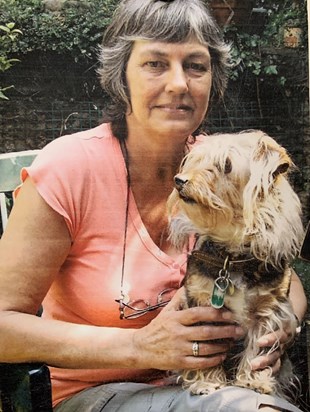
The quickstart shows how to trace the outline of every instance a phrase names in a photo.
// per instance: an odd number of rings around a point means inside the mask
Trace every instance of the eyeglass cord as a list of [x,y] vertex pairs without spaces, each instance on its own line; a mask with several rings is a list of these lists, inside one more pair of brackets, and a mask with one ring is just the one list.
[[126,208],[125,212],[124,233],[123,247],[122,256],[122,262],[121,277],[120,292],[121,296],[120,299],[123,300],[125,295],[124,294],[123,288],[124,280],[125,264],[126,250],[127,238],[127,234],[129,215],[129,207],[130,191],[130,187],[131,183],[129,169],[129,156],[127,146],[125,140],[121,140],[120,144],[125,164],[127,174],[126,179],[127,188],[126,193]]

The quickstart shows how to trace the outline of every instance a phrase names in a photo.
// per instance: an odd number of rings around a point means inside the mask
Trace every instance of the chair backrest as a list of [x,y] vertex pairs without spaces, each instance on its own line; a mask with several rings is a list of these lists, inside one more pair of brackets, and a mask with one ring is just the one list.
[[[18,364],[8,364],[0,363],[0,412],[16,412],[20,411],[27,412],[53,412],[52,406],[51,385],[49,370],[47,366],[43,364],[30,363]],[[0,154],[0,200],[2,229],[4,229],[7,223],[8,216],[12,201],[12,194],[15,188],[21,183],[20,174],[22,168],[31,165],[40,150],[28,150],[30,151],[15,152]]]
[[20,176],[21,168],[31,165],[34,159],[38,155],[39,150],[29,150],[27,151],[15,152],[0,154],[0,208],[1,216],[2,230],[4,230],[6,226],[10,207],[11,200],[11,195],[15,188],[21,183]]
[[310,262],[310,222],[309,220],[307,227],[304,238],[302,246],[300,252],[300,257],[304,260]]

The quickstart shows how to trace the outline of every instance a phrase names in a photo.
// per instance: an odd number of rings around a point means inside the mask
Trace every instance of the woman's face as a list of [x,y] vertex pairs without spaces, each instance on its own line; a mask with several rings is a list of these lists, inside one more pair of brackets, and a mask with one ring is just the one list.
[[129,134],[137,134],[139,131],[150,136],[177,136],[181,138],[186,138],[197,129],[205,116],[208,106],[212,79],[210,54],[207,47],[194,40],[182,43],[171,43],[139,40],[135,42],[127,65],[126,76],[130,96],[131,108],[126,116]]

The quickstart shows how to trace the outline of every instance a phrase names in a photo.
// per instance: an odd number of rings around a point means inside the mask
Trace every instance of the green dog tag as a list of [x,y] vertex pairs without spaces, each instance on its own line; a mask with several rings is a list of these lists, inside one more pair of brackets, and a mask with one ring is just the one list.
[[221,309],[224,305],[224,301],[226,293],[226,291],[229,285],[229,283],[228,279],[223,277],[220,277],[215,280],[212,294],[211,299],[211,306],[217,309]]

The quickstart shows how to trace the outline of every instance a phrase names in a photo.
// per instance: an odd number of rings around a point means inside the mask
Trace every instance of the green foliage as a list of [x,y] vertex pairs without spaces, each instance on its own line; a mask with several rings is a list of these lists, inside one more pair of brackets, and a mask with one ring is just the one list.
[[[10,69],[14,63],[18,62],[20,60],[13,58],[9,58],[8,51],[12,45],[16,42],[17,38],[22,32],[18,29],[15,28],[15,23],[11,22],[0,26],[0,72],[4,72]],[[8,99],[4,92],[14,86],[0,87],[0,99]]]
[[110,20],[112,14],[118,1],[116,0],[81,0],[77,1],[73,0],[0,0],[0,7],[1,11],[0,20],[0,24],[4,21],[15,21],[16,25],[21,29],[24,35],[19,42],[11,45],[10,51],[19,55],[29,53],[33,51],[52,51],[62,54],[69,54],[76,59],[94,59],[97,52],[97,46],[100,42],[104,31]]
[[266,23],[261,33],[257,34],[252,32],[252,27],[237,27],[232,25],[224,28],[224,34],[227,41],[231,42],[232,46],[232,62],[231,79],[236,81],[244,71],[249,70],[256,78],[275,80],[278,84],[283,86],[286,81],[285,76],[280,75],[282,62],[275,50],[284,47],[284,30],[288,27],[298,27],[302,29],[302,43],[299,49],[305,49],[307,44],[307,17],[306,0],[297,0],[299,1],[285,0],[282,2],[271,0],[257,0],[256,3],[257,8],[261,7],[261,11],[265,13],[266,19]]
[[296,259],[293,265],[294,269],[301,279],[302,282],[308,299],[310,299],[310,262],[305,261],[298,258],[299,259]]
[[[23,32],[23,36],[16,41],[10,41],[1,45],[1,57],[3,52],[20,57],[24,54],[40,51],[45,52],[52,51],[56,53],[73,57],[76,61],[84,60],[92,62],[96,60],[98,44],[101,42],[102,34],[109,23],[113,12],[119,0],[0,0],[0,27],[7,27],[6,22],[15,22],[16,26]],[[303,28],[303,32],[307,34],[307,23],[306,0],[285,0],[281,1],[269,0],[255,0],[255,8],[261,8],[265,11],[266,23],[263,31],[254,32],[252,27],[238,27],[230,25],[224,29],[225,37],[233,45],[231,78],[236,81],[245,70],[249,71],[258,78],[269,78],[283,85],[287,80],[280,69],[281,63],[276,54],[271,52],[265,53],[266,48],[283,48],[283,31],[286,26],[296,22]],[[0,62],[2,64],[9,65],[15,61]],[[307,44],[306,34],[304,35],[303,44]],[[10,31],[8,38],[14,34]]]
[[267,23],[264,30],[262,38],[262,42],[264,46],[282,47],[283,43],[283,37],[285,28],[290,27],[300,27],[303,32],[302,42],[304,46],[307,44],[307,30],[308,26],[307,19],[307,0],[285,0],[279,4],[273,4],[278,2],[266,0],[264,2],[268,17]]

